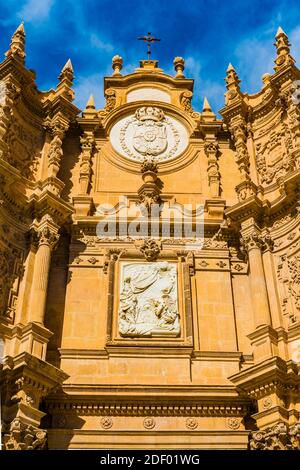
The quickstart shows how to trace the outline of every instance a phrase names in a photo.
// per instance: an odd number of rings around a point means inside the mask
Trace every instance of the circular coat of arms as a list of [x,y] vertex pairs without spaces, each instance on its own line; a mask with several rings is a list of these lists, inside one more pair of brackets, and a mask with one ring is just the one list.
[[128,158],[135,161],[144,161],[146,157],[160,162],[169,160],[176,157],[185,149],[188,143],[188,136],[185,127],[175,119],[167,116],[159,107],[144,106],[137,109],[134,115],[121,119],[112,129],[110,137],[112,144],[119,153]]
[[134,124],[133,147],[139,153],[145,156],[151,156],[151,157],[159,155],[165,151],[168,145],[167,136],[167,131],[164,113],[157,108],[145,107],[137,110],[135,117],[136,121]]

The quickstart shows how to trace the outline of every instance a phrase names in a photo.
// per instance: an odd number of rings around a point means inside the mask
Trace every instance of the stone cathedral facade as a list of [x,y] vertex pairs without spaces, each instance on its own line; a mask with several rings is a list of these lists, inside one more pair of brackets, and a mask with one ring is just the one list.
[[[288,37],[280,27],[276,35],[274,74],[264,74],[261,90],[252,95],[242,92],[237,72],[230,64],[226,73],[225,105],[220,112],[222,119],[216,117],[206,98],[201,113],[193,109],[193,80],[184,76],[184,60],[178,56],[174,61],[174,76],[166,75],[155,60],[144,60],[129,75],[122,75],[122,57],[114,56],[112,75],[104,78],[105,107],[97,111],[92,96],[82,112],[73,103],[73,67],[69,60],[61,71],[56,88],[45,92],[37,90],[34,72],[25,66],[25,32],[22,24],[14,34],[0,69],[0,332],[4,348],[0,369],[2,438],[3,449],[181,448],[198,449],[299,449],[300,445],[300,205],[300,73],[290,52]],[[187,212],[189,224],[182,230]]]

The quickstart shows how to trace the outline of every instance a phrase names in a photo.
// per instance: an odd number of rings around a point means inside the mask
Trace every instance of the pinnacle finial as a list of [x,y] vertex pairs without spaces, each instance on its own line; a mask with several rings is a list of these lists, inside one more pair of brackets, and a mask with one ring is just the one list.
[[123,64],[123,60],[121,56],[117,55],[115,55],[112,59],[112,67],[114,71],[113,74],[113,76],[122,76],[121,71]]
[[94,111],[95,107],[95,104],[93,95],[90,95],[89,99],[88,100],[86,105],[85,110],[93,109]]
[[24,22],[22,21],[12,36],[10,45],[9,50],[5,53],[6,57],[12,56],[23,63],[24,63],[25,59],[25,33]]
[[236,72],[235,71],[235,70],[232,64],[230,62],[226,71],[226,73],[228,73],[232,71]]
[[71,60],[69,58],[66,63],[62,69],[60,74],[59,77],[59,81],[62,82],[67,82],[65,83],[69,86],[72,86],[73,81],[74,77],[74,72]]
[[226,71],[226,76],[225,80],[228,86],[229,85],[234,84],[238,85],[240,82],[240,81],[236,72],[232,64],[230,62]]
[[62,70],[63,73],[64,71],[68,70],[72,71],[73,74],[74,70],[72,64],[71,59],[68,59]]
[[64,95],[68,100],[73,101],[75,94],[74,96],[74,92],[72,89],[74,77],[74,73],[72,64],[70,59],[68,59],[66,63],[62,69],[60,74],[58,78],[59,82],[56,89],[57,89],[58,94]]
[[206,97],[204,97],[203,106],[202,111],[208,111],[212,112],[211,106],[210,105]]
[[16,30],[14,34],[17,34],[15,33],[19,32],[25,35],[25,32],[24,21],[22,21]]
[[286,34],[281,27],[280,25],[277,30],[276,36],[275,36],[276,38],[281,35],[283,35],[287,36]]
[[94,98],[93,95],[90,95],[85,108],[83,112],[83,117],[85,117],[89,119],[93,118],[97,116],[97,112],[95,106]]
[[203,106],[201,115],[201,119],[205,122],[211,122],[216,120],[216,116],[212,110],[212,109],[206,97],[204,97]]
[[184,78],[184,74],[183,73],[185,66],[185,60],[181,57],[175,57],[173,62],[176,73],[175,79],[176,78]]
[[284,67],[289,65],[293,65],[295,62],[294,58],[290,55],[290,45],[289,40],[287,35],[279,25],[275,38],[275,45],[277,53],[277,56],[275,60],[275,65],[274,70],[276,72]]
[[239,97],[241,93],[239,84],[240,82],[239,78],[232,64],[230,62],[226,71],[226,75],[225,79],[227,91],[225,95],[225,103],[227,104],[231,101],[238,98]]

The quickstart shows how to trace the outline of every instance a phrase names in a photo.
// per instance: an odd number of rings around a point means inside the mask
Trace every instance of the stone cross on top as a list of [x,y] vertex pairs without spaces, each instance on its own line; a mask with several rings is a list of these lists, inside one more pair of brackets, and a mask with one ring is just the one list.
[[148,60],[150,60],[151,52],[151,43],[155,42],[156,41],[160,41],[160,39],[150,35],[152,34],[149,31],[147,36],[138,37],[137,39],[140,40],[144,40],[142,41],[147,42],[147,56]]

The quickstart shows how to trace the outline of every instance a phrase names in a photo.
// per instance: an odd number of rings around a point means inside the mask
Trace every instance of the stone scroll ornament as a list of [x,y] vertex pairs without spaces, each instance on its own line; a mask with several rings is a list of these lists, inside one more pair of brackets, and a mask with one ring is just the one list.
[[176,265],[171,263],[165,262],[151,263],[130,263],[122,265],[119,307],[119,332],[122,337],[130,337],[139,336],[143,337],[168,336],[175,337],[180,334],[180,328],[178,308],[177,283],[177,278]]

